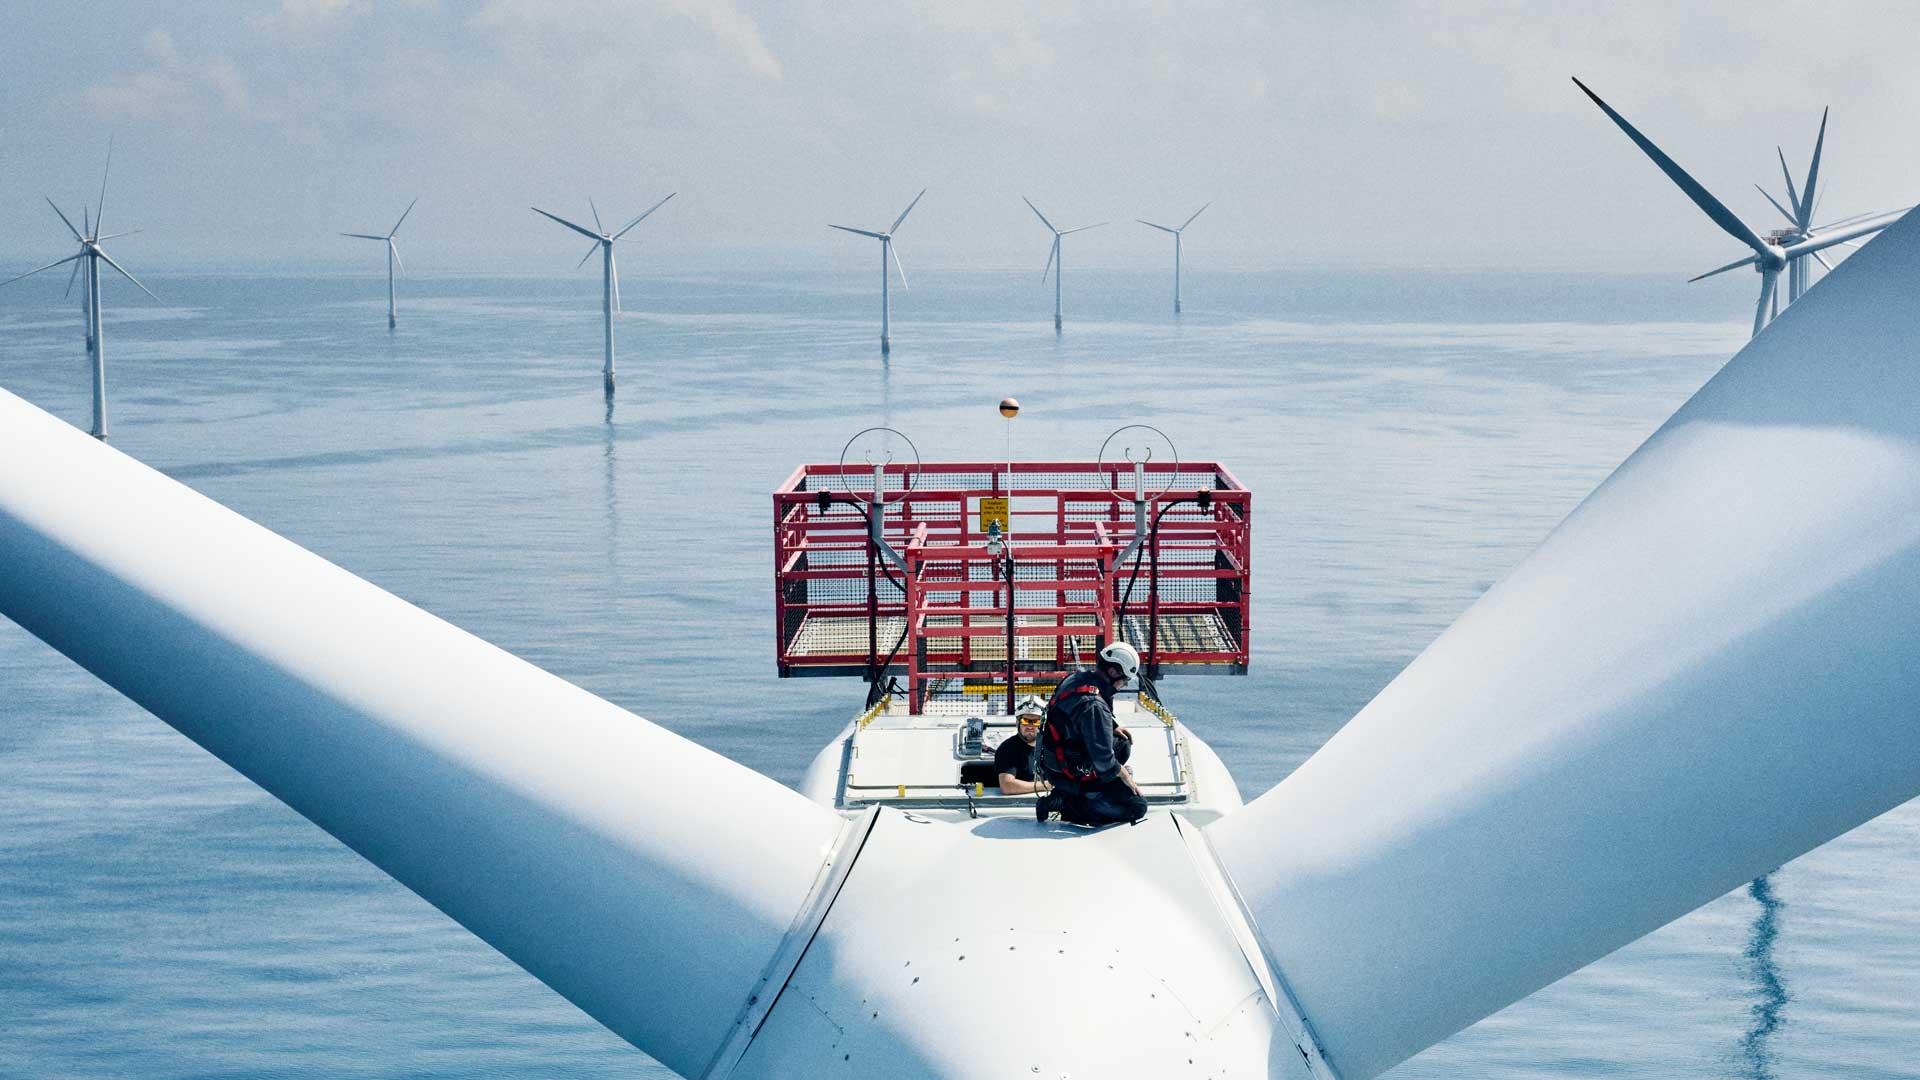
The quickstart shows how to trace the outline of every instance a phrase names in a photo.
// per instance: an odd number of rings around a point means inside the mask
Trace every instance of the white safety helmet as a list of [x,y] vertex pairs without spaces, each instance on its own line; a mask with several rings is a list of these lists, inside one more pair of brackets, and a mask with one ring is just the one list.
[[1127,642],[1114,642],[1104,647],[1098,654],[1098,659],[1104,664],[1111,664],[1121,668],[1121,678],[1131,681],[1138,677],[1140,658],[1138,652]]
[[1048,703],[1046,699],[1037,695],[1028,695],[1021,698],[1016,705],[1014,714],[1016,718],[1024,721],[1027,717],[1036,717],[1035,723],[1039,723],[1045,716],[1048,710]]

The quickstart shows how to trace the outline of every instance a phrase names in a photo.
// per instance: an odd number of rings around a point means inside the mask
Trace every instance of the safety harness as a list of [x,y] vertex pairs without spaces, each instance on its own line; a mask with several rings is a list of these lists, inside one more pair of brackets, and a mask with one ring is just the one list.
[[1083,749],[1077,756],[1079,761],[1070,761],[1067,752],[1069,740],[1060,726],[1055,713],[1064,713],[1063,700],[1073,695],[1099,694],[1099,688],[1091,683],[1069,688],[1063,687],[1051,700],[1041,745],[1050,750],[1058,772],[1079,783],[1091,783],[1099,778],[1087,760]]

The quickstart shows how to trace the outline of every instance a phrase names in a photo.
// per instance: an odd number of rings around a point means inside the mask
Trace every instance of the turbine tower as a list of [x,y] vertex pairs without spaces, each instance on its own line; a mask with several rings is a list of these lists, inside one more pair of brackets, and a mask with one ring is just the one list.
[[618,277],[613,245],[678,193],[670,193],[616,232],[608,233],[602,225],[595,205],[589,200],[595,223],[592,230],[536,207],[531,208],[536,212],[590,239],[593,243],[576,267],[583,265],[597,250],[603,255],[604,385],[605,393],[612,394],[615,386],[615,360],[613,316],[620,308]]
[[394,275],[397,263],[403,269],[394,236],[418,201],[416,197],[387,235],[348,233],[342,233],[341,236],[381,241],[385,243],[387,250],[387,261],[389,304],[388,319],[390,331],[396,327]]
[[1051,222],[1030,200],[1023,196],[1023,200],[1053,235],[1047,265],[1043,270],[1043,286],[1049,271],[1053,273],[1055,284],[1055,301],[1054,324],[1057,334],[1062,328],[1062,289],[1061,282],[1062,248],[1061,240],[1064,236],[1102,226],[1108,222],[1103,222],[1062,230],[1055,227]]
[[83,206],[83,228],[75,228],[68,217],[48,197],[47,201],[80,246],[79,252],[0,283],[5,285],[70,262],[75,263],[64,296],[70,294],[75,280],[84,267],[83,309],[86,326],[86,345],[93,375],[93,415],[91,435],[105,441],[107,433],[101,306],[101,279],[99,264],[102,260],[154,300],[158,298],[105,252],[101,245],[107,240],[138,233],[138,229],[102,236],[104,204],[113,147],[110,140],[99,201],[90,218]]
[[893,235],[903,223],[925,193],[924,187],[885,231],[872,231],[840,225],[830,225],[831,228],[877,239],[881,242],[882,327],[881,340],[881,351],[884,356],[890,353],[890,321],[889,260],[902,279],[903,290],[909,288],[904,270],[893,247]]
[[1173,309],[1177,315],[1181,312],[1181,238],[1184,231],[1211,204],[1209,202],[1196,211],[1179,227],[1172,227],[1136,218],[1139,223],[1172,235],[1175,247]]
[[[1839,223],[1806,232],[1820,232],[1818,238],[1788,230],[1764,239],[1625,119],[1576,77],[1573,81],[1708,217],[1733,237],[1752,249],[1753,254],[1688,280],[1696,281],[1751,264],[1761,274],[1761,291],[1754,318],[1753,333],[1756,337],[1772,315],[1777,314],[1776,289],[1778,274],[1799,258],[1883,229],[1905,213],[1904,209],[1876,215],[1849,224]],[[1809,172],[1809,187],[1817,180],[1817,149],[1814,170]],[[1804,200],[1809,220],[1811,215],[1811,198]],[[1796,211],[1801,207],[1803,200],[1795,199]]]

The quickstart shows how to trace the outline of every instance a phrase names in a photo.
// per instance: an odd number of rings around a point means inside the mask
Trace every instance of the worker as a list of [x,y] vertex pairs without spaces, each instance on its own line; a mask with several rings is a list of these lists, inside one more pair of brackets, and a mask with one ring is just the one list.
[[995,767],[1000,792],[1005,795],[1044,793],[1051,788],[1045,781],[1036,778],[1033,765],[1033,753],[1047,710],[1047,701],[1036,695],[1027,695],[1016,704],[1017,734],[1002,741],[995,752]]
[[1125,763],[1132,738],[1115,720],[1111,704],[1115,690],[1138,677],[1140,659],[1136,649],[1124,642],[1115,642],[1098,651],[1094,670],[1074,674],[1062,682],[1050,701],[1038,745],[1039,776],[1056,790],[1036,800],[1036,818],[1043,822],[1055,814],[1068,823],[1092,826],[1139,821],[1147,812],[1147,803]]

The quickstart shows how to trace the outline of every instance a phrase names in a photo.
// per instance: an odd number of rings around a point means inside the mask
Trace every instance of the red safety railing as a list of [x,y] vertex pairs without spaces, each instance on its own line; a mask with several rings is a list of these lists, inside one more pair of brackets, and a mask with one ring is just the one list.
[[[905,564],[898,567],[870,541],[868,516],[876,476],[871,466],[805,465],[774,492],[776,648],[780,675],[854,675],[904,678],[913,712],[937,698],[968,693],[1005,696],[1010,636],[1014,682],[1039,687],[1055,682],[1109,641],[1123,638],[1138,647],[1152,670],[1206,670],[1244,674],[1249,659],[1251,493],[1216,463],[1148,463],[1145,467],[1147,537],[1135,548],[1134,466],[1083,462],[1016,462],[1010,484],[1006,464],[952,463],[884,467],[882,538]],[[1013,626],[1009,635],[1005,574],[1009,555],[1013,571]],[[1007,526],[997,554],[989,526],[996,520]]]

